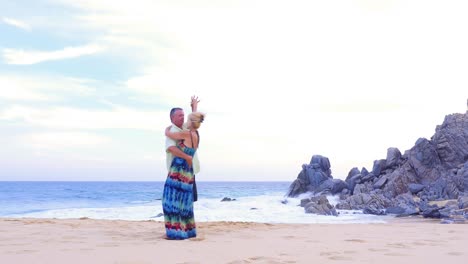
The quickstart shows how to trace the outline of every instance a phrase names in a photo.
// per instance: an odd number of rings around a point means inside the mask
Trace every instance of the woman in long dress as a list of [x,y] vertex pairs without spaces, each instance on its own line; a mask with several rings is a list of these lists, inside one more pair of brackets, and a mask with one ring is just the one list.
[[166,236],[169,239],[184,239],[196,237],[196,226],[194,218],[193,203],[193,192],[194,174],[192,164],[192,159],[198,147],[199,139],[198,129],[204,118],[204,114],[199,112],[194,112],[189,115],[187,123],[187,130],[180,132],[170,132],[170,127],[166,128],[165,135],[173,139],[179,140],[177,147],[183,151],[184,157],[174,157],[164,186],[162,202],[165,222]]

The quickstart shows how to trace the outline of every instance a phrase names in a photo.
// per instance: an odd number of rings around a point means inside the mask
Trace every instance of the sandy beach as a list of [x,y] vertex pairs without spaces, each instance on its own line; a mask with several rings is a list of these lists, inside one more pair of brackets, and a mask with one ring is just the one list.
[[468,226],[461,224],[441,224],[437,221],[422,219],[396,219],[384,224],[275,224],[228,222],[218,222],[198,223],[198,238],[182,241],[172,241],[164,239],[164,229],[161,222],[148,221],[95,220],[94,219],[0,219],[0,263],[186,263],[387,263],[468,263]]

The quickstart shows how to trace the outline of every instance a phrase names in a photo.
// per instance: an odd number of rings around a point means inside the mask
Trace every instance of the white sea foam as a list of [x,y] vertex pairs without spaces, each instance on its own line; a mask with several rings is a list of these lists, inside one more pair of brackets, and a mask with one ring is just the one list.
[[[306,214],[303,207],[299,206],[301,198],[286,198],[280,195],[276,196],[265,195],[261,196],[242,197],[238,198],[234,201],[225,202],[221,202],[221,199],[210,199],[202,198],[194,204],[195,216],[196,222],[219,221],[232,221],[249,222],[272,223],[334,223],[338,224],[343,223],[384,223],[388,220],[390,216],[376,216],[363,214],[357,211],[338,210],[339,216],[324,216],[312,214]],[[18,215],[10,215],[10,217],[58,218],[56,219],[79,218],[86,217],[94,219],[125,220],[146,220],[163,221],[161,200],[141,205],[137,205],[124,207],[102,208],[79,208],[59,209],[36,212]],[[337,199],[333,197],[329,197],[330,203],[334,204]]]

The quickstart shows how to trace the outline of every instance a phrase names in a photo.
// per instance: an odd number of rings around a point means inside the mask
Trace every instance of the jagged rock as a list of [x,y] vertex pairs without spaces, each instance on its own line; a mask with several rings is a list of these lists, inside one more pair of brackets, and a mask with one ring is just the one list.
[[410,165],[406,163],[388,175],[388,181],[382,189],[384,194],[388,198],[393,198],[401,194],[409,192],[408,188],[409,184],[413,183],[417,183],[417,178],[414,173]]
[[[323,215],[332,215],[337,216],[338,214],[334,206],[330,204],[328,200],[325,195],[320,195],[322,196],[313,197],[309,199],[310,201],[304,205],[305,212],[308,213]],[[302,200],[301,203],[302,205]]]
[[455,201],[448,201],[440,211],[439,209],[440,218],[450,218],[454,213],[456,211],[460,208],[458,208],[458,203]]
[[332,179],[328,179],[324,181],[323,181],[318,187],[313,190],[314,193],[327,194],[332,194],[333,183]]
[[408,186],[409,189],[412,194],[416,194],[423,190],[425,186],[421,184],[414,183],[410,183]]
[[410,149],[408,162],[413,169],[420,183],[427,184],[437,179],[441,175],[437,169],[441,164],[440,160],[435,147],[433,143],[428,140],[424,138],[419,138],[416,142],[415,146]]
[[344,180],[347,181],[352,178],[352,177],[356,175],[361,174],[361,173],[357,167],[353,167],[349,172],[347,178]]
[[458,203],[459,210],[460,209],[467,209],[468,207],[468,196],[460,196],[457,201]]
[[[288,193],[286,195],[289,197],[295,197],[299,195],[300,194],[307,192],[307,184],[302,179],[298,178],[290,185]],[[301,175],[300,173],[299,175]]]
[[318,187],[313,191],[314,193],[327,194],[331,194],[331,195],[339,193],[344,189],[348,189],[348,184],[342,180],[338,179],[327,179]]
[[430,205],[426,204],[428,205],[421,205],[420,208],[422,216],[426,218],[440,218],[440,213],[439,211],[444,208],[442,208],[436,205],[437,204]]
[[375,204],[370,204],[363,209],[363,213],[366,214],[381,215],[385,215],[386,213],[384,208],[382,208]]
[[327,157],[319,155],[314,155],[311,160],[311,164],[305,164],[302,166],[302,170],[299,174],[297,179],[292,183],[287,194],[288,197],[295,197],[302,193],[309,192],[316,194],[319,193],[325,193],[336,194],[341,192],[344,188],[348,188],[348,184],[343,181],[339,179],[333,179],[331,174],[330,163]]
[[385,209],[386,214],[403,215],[405,212],[406,211],[405,208],[398,206],[390,206]]
[[371,181],[376,178],[376,175],[372,172],[370,173],[365,176],[361,177],[361,182],[365,183],[366,182]]
[[340,193],[344,190],[348,190],[349,188],[348,184],[344,181],[340,179],[334,179],[332,180],[333,184],[333,187],[331,189],[331,194],[336,194]]
[[373,185],[371,183],[367,182],[368,183],[357,184],[354,189],[353,191],[353,195],[355,194],[366,193],[370,193],[373,189]]
[[455,177],[447,175],[443,175],[433,182],[426,186],[426,188],[422,191],[420,195],[421,199],[427,200],[432,201],[430,200],[450,199],[454,199],[458,198],[460,193],[459,189],[461,189],[463,185],[463,182],[461,178],[456,176]]
[[363,176],[367,176],[365,175],[369,174],[369,172],[364,166],[361,171],[361,175]]
[[372,172],[371,173],[376,176],[380,176],[381,172],[386,169],[386,161],[385,159],[381,159],[379,160],[375,160],[373,166]]
[[401,194],[394,198],[395,204],[402,205],[406,205],[417,206],[417,201],[416,203],[415,198],[412,194],[408,193],[403,193],[405,194]]
[[[401,215],[419,214],[425,217],[455,219],[454,215],[468,220],[468,157],[468,112],[461,114],[452,114],[445,117],[443,124],[436,127],[435,133],[430,140],[423,138],[419,138],[411,149],[404,151],[403,156],[397,148],[388,148],[386,159],[374,160],[371,173],[364,167],[360,170],[356,167],[351,168],[344,182],[332,178],[329,159],[319,155],[312,156],[310,164],[305,164],[297,179],[291,185],[287,196],[294,196],[304,192],[340,194],[340,201],[336,204],[336,209],[344,209],[363,210],[367,213],[378,214],[386,213]],[[457,200],[442,206],[435,204],[429,205],[429,201],[450,200]]]
[[418,205],[415,201],[412,195],[408,193],[403,194],[399,195],[393,200],[394,205],[387,208],[386,209],[386,213],[389,214],[395,214],[400,217],[403,216],[417,215],[420,211],[418,207]]
[[360,193],[355,195],[349,196],[346,200],[342,200],[337,203],[336,206],[337,209],[350,210],[362,210],[367,207],[370,208],[371,206],[374,208],[383,210],[387,207],[391,206],[391,201],[380,194],[374,194]]
[[357,184],[361,183],[361,179],[362,175],[360,174],[356,174],[346,180],[346,182],[348,185],[348,189],[352,191],[351,192],[353,191],[356,185]]
[[[331,166],[328,158],[320,155],[315,155],[311,157],[310,165],[312,165],[314,167],[319,169],[326,174],[327,177],[331,176]],[[317,166],[319,167],[316,167]]]
[[347,177],[346,177],[345,181],[348,186],[348,189],[352,191],[354,188],[356,184],[361,182],[361,177],[362,177],[361,173],[357,167],[353,167],[349,172]]
[[383,196],[378,194],[371,194],[371,200],[367,202],[363,209],[363,213],[366,214],[380,215],[384,215],[386,214],[385,209],[386,208],[391,205],[391,201],[387,199]]
[[468,157],[468,114],[452,114],[446,116],[442,125],[437,126],[435,134],[432,136],[431,140],[433,141],[438,154],[441,160],[447,167],[452,168],[467,161]]
[[401,153],[398,148],[388,148],[387,150],[386,165],[388,168],[392,168],[398,166],[400,162],[401,158]]
[[388,179],[389,178],[385,175],[381,177],[373,184],[373,188],[376,189],[380,189],[384,186]]
[[338,209],[349,210],[362,210],[367,203],[371,200],[371,196],[368,194],[362,193],[358,193],[360,194],[355,194],[351,196],[350,196],[345,200],[340,201],[336,204],[336,208]]
[[310,198],[303,198],[305,199],[301,199],[300,204],[301,207],[305,207],[306,204],[312,201],[311,200]]
[[463,190],[462,190],[467,196],[468,194],[468,161],[466,162],[465,162],[463,166],[457,171],[457,175],[459,175],[463,180]]
[[316,188],[324,181],[328,179],[331,175],[330,164],[328,158],[318,155],[314,155],[311,160],[311,163],[307,165],[305,164],[303,165],[303,169],[301,173],[303,173],[306,180],[307,186],[308,191],[312,191]]

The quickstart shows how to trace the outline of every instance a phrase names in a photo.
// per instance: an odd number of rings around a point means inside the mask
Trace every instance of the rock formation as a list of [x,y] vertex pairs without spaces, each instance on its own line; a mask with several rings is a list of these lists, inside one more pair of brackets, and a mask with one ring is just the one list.
[[[365,213],[376,214],[421,215],[425,217],[434,217],[448,219],[468,219],[468,111],[464,114],[455,114],[447,115],[442,125],[437,126],[435,132],[431,139],[419,138],[413,147],[402,154],[398,148],[388,148],[386,158],[373,161],[373,169],[369,172],[365,167],[360,170],[356,167],[350,170],[345,180],[333,179],[328,158],[320,155],[314,155],[309,164],[304,164],[296,180],[291,185],[286,196],[295,197],[303,193],[310,193],[314,196],[325,195],[339,195],[340,200],[336,207],[338,209],[346,209],[361,210]],[[309,204],[307,208],[314,208]],[[450,202],[439,202],[448,200]]]

